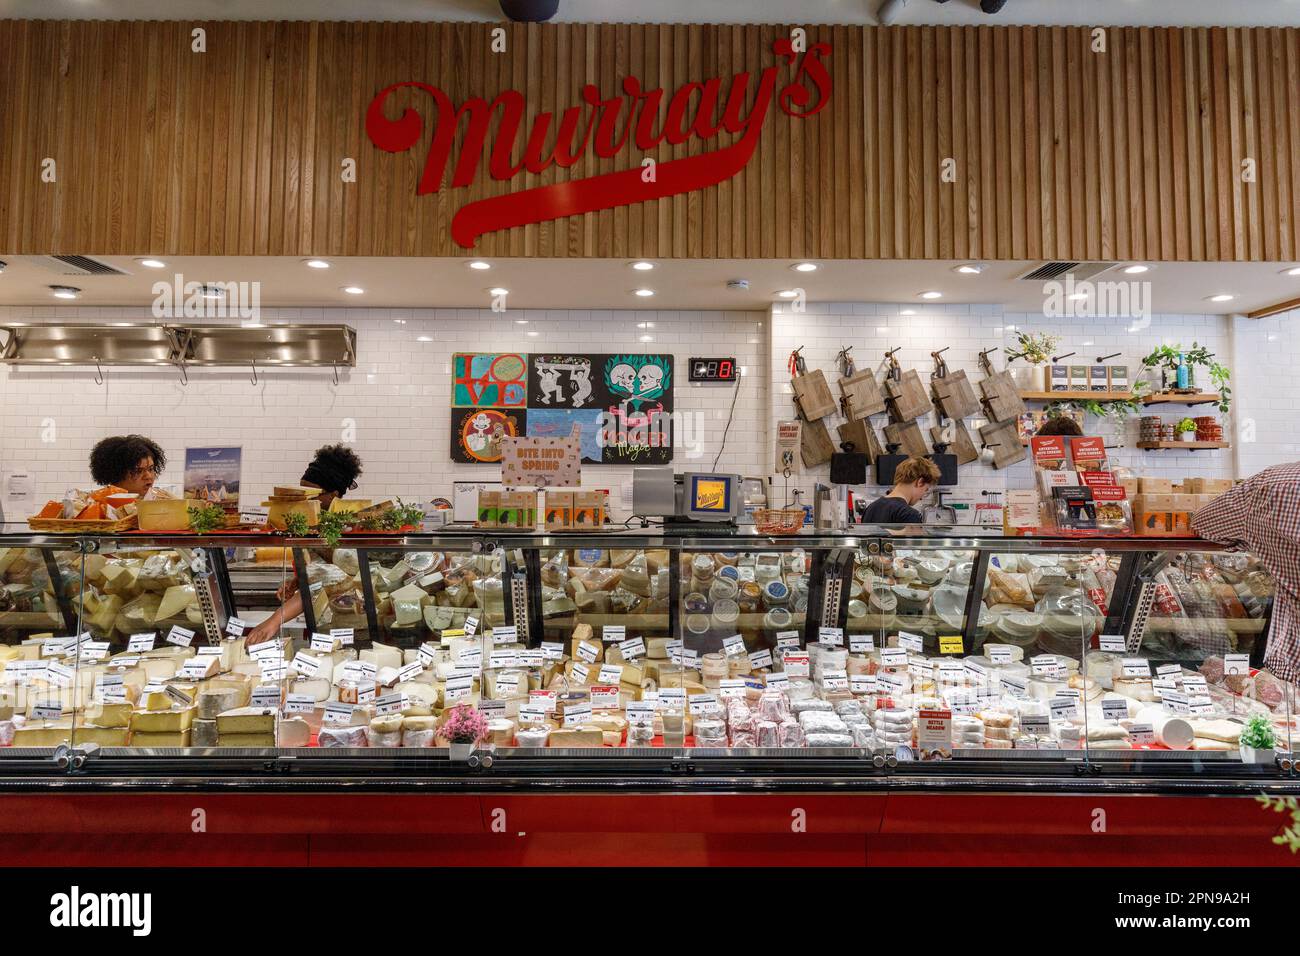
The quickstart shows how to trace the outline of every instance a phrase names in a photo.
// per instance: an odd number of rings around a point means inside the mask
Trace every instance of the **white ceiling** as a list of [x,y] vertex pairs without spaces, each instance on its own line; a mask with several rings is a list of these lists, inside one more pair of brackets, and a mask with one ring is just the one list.
[[[0,15],[6,18],[73,19],[167,19],[497,21],[502,19],[497,0],[0,0]],[[1300,25],[1300,0],[1133,0],[1009,0],[1001,13],[991,17],[982,13],[976,0],[907,0],[895,24],[958,24],[1199,25]],[[716,22],[780,23],[796,16],[801,23],[873,24],[881,0],[720,0],[561,0],[557,21],[592,22]]]
[[[131,274],[124,276],[64,276],[52,271],[44,257],[12,256],[0,277],[0,305],[149,306],[154,299],[153,284],[181,274],[184,282],[259,282],[260,304],[265,307],[490,307],[492,287],[508,288],[507,307],[538,309],[766,309],[781,290],[801,287],[812,302],[882,302],[924,304],[919,294],[932,289],[944,295],[928,304],[969,303],[1000,304],[1014,311],[1039,311],[1045,302],[1042,284],[1018,279],[1039,262],[995,262],[976,276],[955,273],[956,261],[819,261],[815,273],[794,272],[791,260],[663,260],[650,272],[633,271],[627,261],[604,259],[494,259],[488,271],[470,270],[467,259],[403,258],[336,258],[328,270],[309,269],[301,259],[278,257],[168,257],[165,270],[143,268],[133,257],[95,257]],[[1141,276],[1127,276],[1113,268],[1097,280],[1147,281],[1152,313],[1243,313],[1300,296],[1300,277],[1284,274],[1295,263],[1160,263]],[[83,291],[76,301],[53,299],[49,285],[72,285]],[[727,289],[730,279],[749,279],[749,291]],[[1234,294],[1232,302],[1210,303],[1209,295]],[[636,288],[652,288],[656,295],[643,299],[632,294]],[[352,295],[340,290],[345,285],[361,286],[365,294]]]

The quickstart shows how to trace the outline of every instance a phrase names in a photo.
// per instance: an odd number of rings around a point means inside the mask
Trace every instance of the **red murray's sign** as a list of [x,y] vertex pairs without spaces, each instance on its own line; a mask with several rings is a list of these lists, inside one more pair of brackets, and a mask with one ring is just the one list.
[[[438,192],[444,179],[457,129],[464,118],[468,122],[451,181],[453,188],[472,185],[487,143],[492,116],[500,110],[499,126],[491,143],[488,170],[493,179],[508,180],[525,170],[537,175],[554,165],[565,169],[584,157],[589,146],[599,158],[614,157],[631,141],[637,150],[648,151],[665,142],[676,146],[694,137],[707,142],[723,131],[741,136],[734,144],[691,157],[519,191],[466,204],[452,217],[451,232],[456,243],[470,249],[484,233],[685,193],[711,186],[735,176],[751,158],[774,97],[783,113],[803,119],[824,109],[831,94],[831,77],[821,60],[832,48],[819,42],[800,55],[784,37],[771,45],[779,62],[762,70],[751,99],[749,72],[734,73],[722,107],[722,77],[684,84],[671,95],[662,128],[654,129],[665,92],[661,87],[644,91],[637,77],[622,80],[623,95],[604,100],[594,84],[582,87],[582,103],[565,109],[553,138],[549,131],[556,118],[550,111],[537,114],[522,151],[522,161],[514,163],[526,104],[521,92],[504,90],[490,103],[478,96],[456,108],[443,90],[417,80],[398,83],[379,91],[366,110],[366,132],[372,143],[389,153],[410,150],[421,138],[424,120],[409,106],[394,120],[384,114],[385,101],[397,90],[410,86],[426,92],[434,101],[438,116],[416,194]],[[793,67],[793,78],[778,92],[774,92],[781,67]]]

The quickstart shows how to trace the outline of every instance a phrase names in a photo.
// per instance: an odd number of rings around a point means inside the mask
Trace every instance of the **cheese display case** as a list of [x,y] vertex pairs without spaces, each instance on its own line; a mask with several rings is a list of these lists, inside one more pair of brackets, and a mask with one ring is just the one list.
[[[644,779],[670,788],[706,771],[755,787],[811,778],[838,787],[1078,787],[1081,780],[1132,788],[1196,787],[1215,791],[1294,781],[1295,690],[1261,666],[1274,583],[1252,556],[1192,539],[1002,537],[971,528],[917,536],[864,527],[851,534],[768,537],[743,532],[694,536],[619,532],[579,535],[447,530],[437,535],[359,535],[336,543],[246,534],[0,537],[0,773],[86,781],[272,776],[285,785],[326,786],[334,779],[398,785],[464,786]],[[256,623],[297,593],[302,613],[274,634],[261,635]]]

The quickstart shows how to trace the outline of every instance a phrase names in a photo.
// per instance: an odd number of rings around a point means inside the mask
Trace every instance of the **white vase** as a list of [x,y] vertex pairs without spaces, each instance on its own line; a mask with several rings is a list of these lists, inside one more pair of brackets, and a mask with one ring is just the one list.
[[1047,391],[1044,372],[1046,366],[1026,365],[1011,365],[1010,370],[1013,380],[1020,391],[1025,392],[1038,392]]
[[1251,748],[1244,745],[1239,745],[1239,749],[1242,762],[1250,764],[1263,764],[1265,765],[1274,763],[1276,753],[1274,749],[1261,749]]
[[1196,431],[1191,431],[1189,432],[1183,432],[1179,433],[1180,440],[1184,442],[1194,442],[1196,439]]
[[463,762],[468,761],[476,746],[472,743],[461,743],[451,742],[449,745],[449,756],[452,761],[456,761]]

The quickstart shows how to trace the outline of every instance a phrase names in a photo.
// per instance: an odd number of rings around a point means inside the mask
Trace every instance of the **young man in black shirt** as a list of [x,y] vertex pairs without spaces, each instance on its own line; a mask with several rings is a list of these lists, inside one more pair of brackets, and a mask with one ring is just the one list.
[[928,494],[940,478],[940,469],[927,458],[910,458],[899,465],[895,473],[895,484],[889,493],[873,502],[866,510],[863,521],[869,524],[923,524],[923,516],[913,506]]

